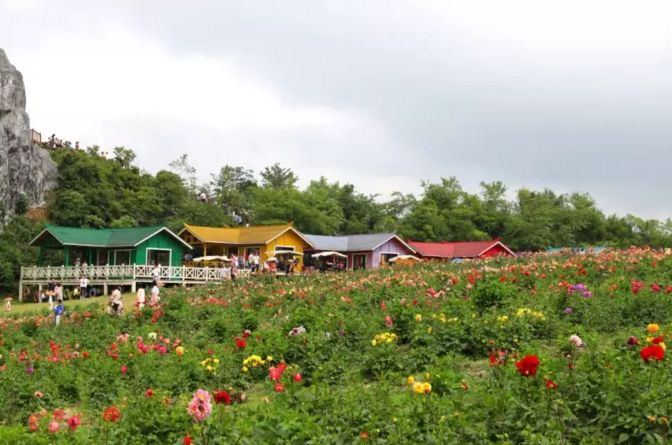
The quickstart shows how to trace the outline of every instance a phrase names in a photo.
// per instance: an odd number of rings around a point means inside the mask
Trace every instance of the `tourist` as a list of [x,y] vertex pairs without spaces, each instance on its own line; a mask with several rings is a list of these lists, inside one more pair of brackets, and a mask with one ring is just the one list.
[[48,298],[48,300],[49,310],[52,311],[54,307],[54,293],[49,293]]
[[123,308],[123,303],[122,298],[121,289],[118,285],[113,291],[111,295],[110,300],[111,311],[112,315],[120,315]]
[[238,273],[238,259],[236,255],[232,254],[230,258],[231,264],[230,272],[231,276],[231,279],[235,281],[236,278]]
[[65,310],[63,302],[63,300],[57,300],[57,304],[53,310],[55,315],[55,324],[57,327],[60,323],[61,318]]
[[63,298],[63,287],[61,283],[59,282],[57,282],[54,291],[54,300],[57,301],[60,299],[62,300]]
[[154,268],[152,271],[153,286],[154,285],[158,285],[160,279],[160,275],[161,271],[159,263],[156,263]]
[[83,274],[80,279],[79,285],[80,293],[79,299],[82,300],[87,297],[88,283],[89,285],[88,280]]
[[55,294],[54,290],[56,285],[53,278],[51,278],[48,283],[47,288],[46,296],[51,300],[53,301],[53,298]]
[[248,258],[250,263],[251,271],[252,273],[256,273],[259,269],[259,261],[260,259],[258,255],[253,251],[249,256]]
[[154,283],[151,292],[150,306],[152,307],[157,306],[160,300],[160,295],[159,297],[160,292],[159,288],[158,283]]
[[136,305],[139,310],[141,310],[144,308],[146,300],[146,294],[144,286],[142,286],[137,290],[136,301]]

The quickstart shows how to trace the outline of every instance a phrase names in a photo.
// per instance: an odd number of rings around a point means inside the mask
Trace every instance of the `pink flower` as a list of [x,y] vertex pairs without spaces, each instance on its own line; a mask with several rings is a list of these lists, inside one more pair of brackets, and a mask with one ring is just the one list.
[[385,319],[385,323],[386,327],[391,328],[393,325],[393,321],[391,317],[390,316],[386,316]]
[[60,428],[60,425],[57,421],[53,420],[49,422],[48,427],[48,431],[51,433],[56,433],[58,432]]
[[187,411],[192,418],[197,422],[202,422],[211,414],[212,410],[212,405],[210,399],[210,393],[202,389],[200,389],[195,392],[193,397],[191,401],[189,402]]
[[276,393],[280,393],[284,392],[284,386],[280,383],[276,383],[274,388]]
[[120,369],[122,375],[126,375],[128,371],[128,366],[126,365],[122,365]]

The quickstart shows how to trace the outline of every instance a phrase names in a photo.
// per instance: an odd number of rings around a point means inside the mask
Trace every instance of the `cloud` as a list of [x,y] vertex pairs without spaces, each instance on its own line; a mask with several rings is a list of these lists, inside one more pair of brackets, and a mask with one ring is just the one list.
[[257,169],[276,161],[293,168],[305,180],[324,174],[331,179],[352,182],[366,192],[388,194],[394,189],[417,192],[420,180],[456,175],[470,191],[477,191],[479,180],[502,180],[511,187],[552,188],[559,192],[583,191],[591,193],[606,211],[669,218],[672,195],[666,166],[672,161],[672,128],[668,124],[672,111],[672,42],[668,22],[672,5],[659,0],[638,6],[626,1],[562,2],[437,1],[247,2],[195,1],[186,6],[178,1],[120,1],[105,6],[80,0],[61,2],[0,0],[0,40],[27,80],[30,113],[36,126],[107,146],[124,145],[135,148],[145,169],[161,168],[182,153],[188,153],[205,177],[226,163]]

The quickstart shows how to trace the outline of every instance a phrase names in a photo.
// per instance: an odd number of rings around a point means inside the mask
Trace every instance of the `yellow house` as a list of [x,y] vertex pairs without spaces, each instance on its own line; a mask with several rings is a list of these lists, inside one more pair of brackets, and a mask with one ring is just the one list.
[[228,255],[235,254],[246,258],[251,252],[259,253],[262,263],[272,256],[290,256],[298,261],[297,270],[301,271],[304,248],[312,248],[312,243],[290,224],[261,226],[224,228],[196,226],[185,224],[184,229],[177,235],[194,248],[194,254],[203,256],[216,255]]

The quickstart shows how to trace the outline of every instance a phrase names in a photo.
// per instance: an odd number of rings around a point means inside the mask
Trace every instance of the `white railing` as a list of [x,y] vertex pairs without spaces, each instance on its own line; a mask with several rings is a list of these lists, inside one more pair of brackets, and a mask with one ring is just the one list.
[[[45,281],[51,279],[59,281],[70,281],[77,280],[84,276],[93,281],[119,280],[123,279],[134,280],[153,280],[155,266],[141,265],[122,265],[120,266],[98,266],[54,267],[48,266],[44,267],[30,266],[21,268],[21,281]],[[170,282],[193,282],[216,281],[230,279],[230,268],[186,267],[160,266],[159,276],[161,281]],[[238,270],[238,277],[246,277],[250,275],[250,270]]]

